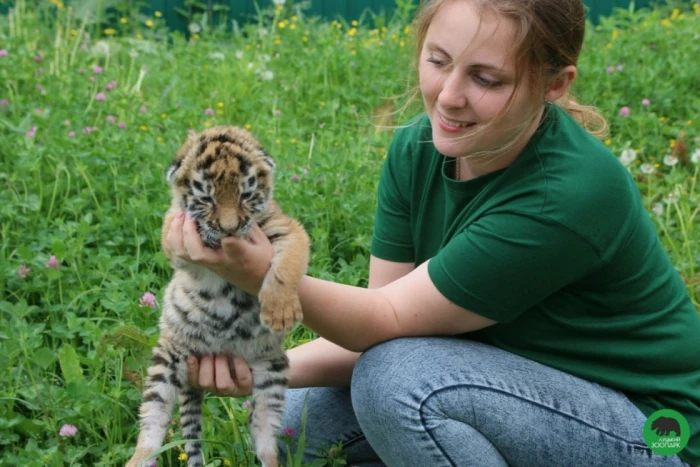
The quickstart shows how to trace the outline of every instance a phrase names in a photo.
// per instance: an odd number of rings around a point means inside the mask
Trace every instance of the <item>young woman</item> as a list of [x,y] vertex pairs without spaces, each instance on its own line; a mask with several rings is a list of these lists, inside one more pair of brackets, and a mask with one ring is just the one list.
[[[299,288],[306,325],[322,337],[289,351],[291,387],[288,396],[286,426],[299,429],[302,404],[307,403],[307,459],[312,459],[320,445],[341,442],[350,463],[398,466],[682,466],[700,463],[700,318],[662,246],[630,174],[589,131],[605,122],[594,110],[574,103],[567,92],[577,75],[576,65],[585,32],[582,0],[436,0],[424,2],[417,20],[418,45],[417,70],[425,112],[397,131],[381,176],[367,290],[306,277]],[[172,224],[168,240],[177,256],[205,265],[256,295],[272,256],[271,245],[258,228],[246,239],[226,238],[222,250],[203,249],[192,220],[181,215]],[[203,387],[237,396],[250,394],[251,375],[244,361],[217,356],[191,360],[190,375]],[[690,444],[678,455],[664,456],[653,453],[642,438],[646,418],[659,409],[674,409],[690,422]]]

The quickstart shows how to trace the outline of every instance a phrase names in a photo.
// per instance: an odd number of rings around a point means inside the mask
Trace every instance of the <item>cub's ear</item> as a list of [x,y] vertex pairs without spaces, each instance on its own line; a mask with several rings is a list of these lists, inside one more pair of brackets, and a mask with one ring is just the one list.
[[169,184],[174,185],[176,180],[176,175],[178,171],[182,164],[182,159],[177,157],[172,163],[167,170],[166,175],[166,179]]
[[269,166],[273,172],[276,166],[275,163],[273,159],[265,150],[261,148],[261,154],[265,163]]

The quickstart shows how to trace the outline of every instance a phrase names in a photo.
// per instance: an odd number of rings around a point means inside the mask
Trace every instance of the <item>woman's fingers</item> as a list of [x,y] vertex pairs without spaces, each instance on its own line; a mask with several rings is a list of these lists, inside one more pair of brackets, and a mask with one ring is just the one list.
[[233,357],[233,363],[235,378],[235,383],[238,389],[238,396],[246,396],[252,394],[252,375],[249,367],[246,361],[239,357]]
[[204,389],[211,390],[215,389],[215,373],[214,361],[213,357],[209,355],[205,355],[200,358],[199,363],[199,372],[197,378],[198,386]]
[[239,357],[232,357],[224,355],[206,355],[198,359],[193,356],[187,358],[188,378],[191,385],[221,395],[229,395],[235,397],[240,397],[250,395],[252,390],[252,376],[249,368],[245,360]]
[[184,239],[182,233],[183,224],[185,217],[184,212],[180,212],[173,218],[167,235],[167,239],[172,251],[176,256],[186,260],[189,259],[186,252],[184,244]]
[[200,369],[199,360],[194,356],[189,356],[187,359],[188,381],[191,386],[199,387],[199,373]]
[[232,369],[230,368],[227,356],[223,355],[216,355],[214,358],[216,389],[218,392],[231,395],[235,395],[236,385],[233,380],[232,373]]

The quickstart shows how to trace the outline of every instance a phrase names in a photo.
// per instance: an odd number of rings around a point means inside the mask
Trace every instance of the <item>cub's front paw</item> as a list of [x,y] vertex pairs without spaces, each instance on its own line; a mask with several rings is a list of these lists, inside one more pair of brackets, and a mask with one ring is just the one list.
[[263,325],[276,332],[283,331],[288,331],[292,329],[296,322],[300,322],[303,317],[301,305],[297,293],[290,293],[286,291],[267,288],[260,291],[259,298],[261,306],[261,318]]

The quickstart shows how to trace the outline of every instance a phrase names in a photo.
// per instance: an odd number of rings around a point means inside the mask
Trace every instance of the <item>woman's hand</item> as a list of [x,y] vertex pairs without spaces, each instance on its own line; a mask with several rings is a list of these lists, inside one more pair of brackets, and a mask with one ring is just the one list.
[[257,296],[272,259],[274,250],[269,240],[257,224],[253,225],[246,237],[227,237],[222,239],[222,248],[216,249],[211,249],[204,246],[197,231],[196,224],[189,214],[179,213],[174,217],[167,235],[167,240],[173,254],[185,261],[203,266],[211,270],[227,281],[241,288],[252,295]]
[[252,374],[245,360],[239,357],[233,357],[225,355],[203,356],[198,360],[194,355],[187,358],[188,377],[190,385],[201,388],[221,396],[226,395],[234,397],[244,397],[252,394]]

